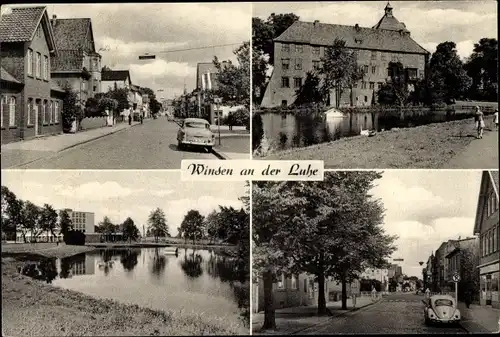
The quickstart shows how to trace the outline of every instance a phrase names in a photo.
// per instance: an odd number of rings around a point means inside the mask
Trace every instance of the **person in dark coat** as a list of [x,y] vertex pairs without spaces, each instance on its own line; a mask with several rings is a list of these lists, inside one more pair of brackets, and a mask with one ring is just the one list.
[[472,301],[472,293],[471,289],[467,289],[465,293],[465,303],[467,308],[469,308]]
[[132,117],[131,113],[129,113],[128,117],[128,121],[129,125],[131,125]]

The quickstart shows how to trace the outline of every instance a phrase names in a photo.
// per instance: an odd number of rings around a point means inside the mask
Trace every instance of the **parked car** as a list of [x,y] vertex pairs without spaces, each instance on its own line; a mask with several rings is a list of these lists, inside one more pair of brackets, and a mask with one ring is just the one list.
[[424,315],[425,323],[428,325],[432,323],[457,324],[459,323],[461,318],[461,314],[458,308],[455,300],[452,296],[448,295],[434,295],[429,298],[424,300],[423,301],[425,305],[424,310]]
[[185,146],[192,146],[203,147],[210,152],[214,144],[215,136],[212,132],[210,128],[210,123],[206,120],[198,118],[187,118],[181,123],[177,134],[178,148],[181,149]]

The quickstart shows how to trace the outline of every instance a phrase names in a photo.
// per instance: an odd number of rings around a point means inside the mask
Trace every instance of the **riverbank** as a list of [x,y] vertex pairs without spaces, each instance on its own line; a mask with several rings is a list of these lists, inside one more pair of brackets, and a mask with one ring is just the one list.
[[[389,131],[380,132],[373,137],[359,136],[344,138],[332,142],[315,145],[303,148],[297,148],[281,151],[260,159],[271,160],[323,160],[325,169],[385,169],[389,168],[412,169],[418,168],[433,169],[446,168],[451,159],[465,151],[471,142],[481,142],[483,139],[476,139],[476,132],[473,119],[465,119],[463,120],[432,124],[410,128],[393,129]],[[492,116],[488,116],[484,119],[486,123],[485,136],[492,132],[496,132],[492,120]]]
[[232,245],[220,245],[198,244],[185,243],[169,242],[165,243],[143,242],[135,242],[131,243],[123,242],[115,243],[117,242],[110,242],[108,243],[87,243],[86,245],[87,247],[102,248],[156,248],[173,247],[184,248],[193,249],[191,248],[200,249],[225,249],[223,248],[232,249],[236,247]]
[[1,248],[2,257],[24,255],[37,255],[42,257],[55,258],[63,258],[95,250],[95,247],[67,245],[61,242],[58,246],[56,243],[16,243],[8,244],[2,243]]
[[[81,293],[52,286],[41,281],[33,279],[18,273],[16,269],[24,263],[13,257],[4,257],[2,248],[2,328],[4,336],[54,336],[97,335],[103,336],[122,335],[132,336],[141,335],[204,335],[208,334],[225,335],[248,334],[248,330],[236,323],[232,323],[223,318],[214,320],[199,314],[174,311],[158,311],[140,307],[136,305],[126,305],[111,300],[97,299]],[[48,253],[44,251],[44,257],[59,257],[55,251]],[[38,254],[32,251],[28,254]],[[19,250],[16,254],[23,254]]]

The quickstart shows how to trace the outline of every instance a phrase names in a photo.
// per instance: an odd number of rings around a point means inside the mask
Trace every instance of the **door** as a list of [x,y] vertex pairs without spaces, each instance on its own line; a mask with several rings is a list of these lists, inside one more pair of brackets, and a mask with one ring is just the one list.
[[39,101],[37,100],[33,102],[33,112],[35,120],[34,123],[35,132],[35,136],[38,136],[39,134]]
[[486,277],[486,305],[491,305],[492,303],[492,274],[487,274]]

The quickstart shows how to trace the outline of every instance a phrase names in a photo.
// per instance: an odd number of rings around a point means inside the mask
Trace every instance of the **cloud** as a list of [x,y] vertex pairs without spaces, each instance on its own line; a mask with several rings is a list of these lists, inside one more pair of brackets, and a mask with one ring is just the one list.
[[186,63],[172,62],[168,62],[161,59],[157,59],[152,62],[144,64],[131,64],[129,65],[131,73],[131,76],[138,77],[142,79],[147,78],[167,76],[183,77],[192,76],[196,75],[196,68],[190,66]]
[[171,194],[175,192],[175,190],[155,190],[151,191],[151,194],[155,196],[163,197]]
[[94,200],[103,200],[112,198],[116,198],[125,197],[130,195],[135,191],[131,189],[122,187],[119,183],[113,181],[107,181],[102,183],[96,182],[91,182],[82,184],[75,187],[69,186],[60,185],[56,185],[55,188],[56,194],[66,197],[75,198],[87,199]]

